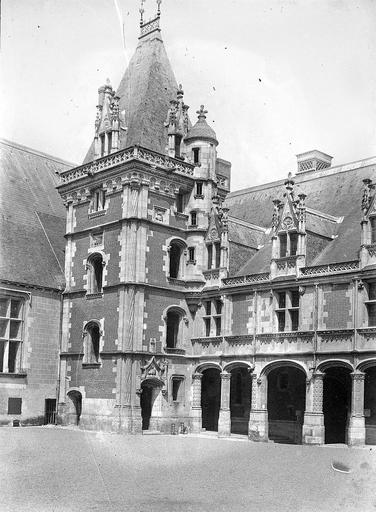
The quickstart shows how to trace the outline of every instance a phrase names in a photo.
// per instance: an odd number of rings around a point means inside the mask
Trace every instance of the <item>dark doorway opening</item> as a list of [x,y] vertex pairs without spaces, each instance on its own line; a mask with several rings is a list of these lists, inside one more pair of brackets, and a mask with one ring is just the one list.
[[150,425],[150,421],[152,410],[153,400],[152,402],[153,394],[153,387],[146,384],[142,384],[142,391],[140,401],[141,408],[142,424],[142,430],[148,430]]
[[304,371],[297,368],[289,366],[272,369],[268,375],[268,400],[267,404],[268,413],[269,429],[268,434],[270,439],[276,442],[292,444],[301,444],[302,440],[302,429],[305,407],[306,383],[306,377]]
[[44,424],[55,424],[56,420],[56,399],[45,399],[45,413]]
[[349,415],[350,411],[351,397],[351,383],[350,370],[342,367],[332,367],[325,370],[323,397],[323,407],[325,430],[325,444],[338,443],[346,443],[346,438]]
[[201,399],[202,415],[202,428],[208,431],[218,431],[218,422],[220,406],[221,384],[220,371],[216,369],[210,368],[203,371]]
[[76,391],[72,391],[67,394],[70,399],[74,409],[74,419],[73,423],[79,426],[82,409],[82,396],[80,392]]
[[231,374],[230,403],[231,421],[231,433],[247,435],[248,431],[249,416],[251,403],[251,377],[247,369],[243,367],[232,369]]

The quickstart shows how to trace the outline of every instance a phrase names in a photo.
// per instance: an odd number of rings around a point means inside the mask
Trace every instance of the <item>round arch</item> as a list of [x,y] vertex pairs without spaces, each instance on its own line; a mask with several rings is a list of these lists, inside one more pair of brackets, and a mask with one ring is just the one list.
[[299,370],[303,371],[306,377],[308,376],[307,370],[304,365],[299,362],[292,360],[288,360],[282,359],[284,360],[277,360],[266,364],[263,368],[260,373],[260,377],[262,376],[266,376],[273,370],[278,368],[282,368],[288,366],[293,367]]
[[194,373],[201,373],[206,370],[209,369],[216,369],[222,372],[223,370],[220,364],[215,362],[207,361],[209,362],[205,362],[201,363],[195,368]]
[[167,314],[170,312],[174,312],[179,314],[183,318],[187,317],[187,313],[185,309],[181,306],[174,304],[173,304],[164,309],[162,315],[164,320],[166,321],[167,318]]
[[82,409],[82,395],[81,391],[77,388],[70,388],[67,394],[68,399],[69,397],[70,402],[68,410],[68,424],[72,424],[79,425]]
[[169,237],[166,241],[167,246],[169,247],[173,244],[175,243],[183,248],[187,248],[187,244],[185,240],[182,238],[175,236]]
[[230,372],[234,369],[237,368],[245,368],[251,371],[251,370],[255,369],[254,368],[253,364],[250,363],[245,361],[232,361],[227,363],[226,363],[223,368],[223,371]]
[[319,363],[317,367],[317,370],[324,372],[328,369],[334,367],[340,367],[348,369],[352,372],[354,371],[354,368],[352,364],[345,360],[337,359],[331,359]]
[[376,367],[376,359],[371,359],[371,358],[361,362],[357,365],[356,370],[359,371],[363,372],[367,369],[374,367]]

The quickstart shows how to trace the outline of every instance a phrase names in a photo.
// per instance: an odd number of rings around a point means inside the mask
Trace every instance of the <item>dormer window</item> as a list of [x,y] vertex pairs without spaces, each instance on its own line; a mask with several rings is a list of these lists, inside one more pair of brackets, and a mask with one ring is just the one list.
[[290,256],[294,256],[297,254],[298,236],[296,232],[283,233],[279,234],[280,254],[281,258]]
[[181,150],[181,146],[182,136],[179,135],[175,135],[175,158],[180,158],[181,156],[180,152]]
[[194,164],[199,164],[200,162],[200,148],[198,147],[196,147],[192,149],[193,153],[193,160]]
[[105,155],[105,135],[104,133],[100,135],[100,153],[101,157]]
[[95,212],[104,210],[105,206],[105,199],[106,201],[105,191],[102,189],[98,189],[93,192],[92,210],[90,211]]
[[371,237],[371,244],[376,243],[376,217],[370,217],[370,221]]

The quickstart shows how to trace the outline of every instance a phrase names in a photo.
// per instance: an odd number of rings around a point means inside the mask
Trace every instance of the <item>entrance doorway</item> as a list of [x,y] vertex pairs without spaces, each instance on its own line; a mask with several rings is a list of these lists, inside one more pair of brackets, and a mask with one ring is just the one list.
[[251,403],[251,377],[247,368],[239,367],[231,370],[230,404],[231,422],[231,433],[247,435],[248,431],[249,416]]
[[338,443],[346,443],[348,420],[351,407],[351,383],[350,370],[343,367],[331,367],[325,370],[323,397],[323,407],[325,430],[325,444]]
[[218,422],[220,406],[221,383],[220,372],[218,369],[210,368],[203,371],[201,399],[202,415],[202,428],[208,431],[218,431]]
[[71,401],[71,405],[69,413],[68,413],[70,417],[68,420],[69,424],[72,424],[79,425],[82,409],[82,396],[80,392],[75,390],[68,392],[67,396],[69,397]]
[[301,444],[302,440],[302,429],[305,407],[306,383],[306,377],[304,371],[291,366],[285,366],[271,370],[268,375],[268,399],[267,403],[269,426],[268,434],[270,439],[276,442],[292,444]]
[[45,399],[45,411],[44,424],[55,424],[56,414],[56,399]]
[[150,420],[152,412],[153,400],[153,387],[147,383],[143,383],[141,387],[142,391],[140,401],[141,408],[142,424],[142,430],[148,430],[150,425]]

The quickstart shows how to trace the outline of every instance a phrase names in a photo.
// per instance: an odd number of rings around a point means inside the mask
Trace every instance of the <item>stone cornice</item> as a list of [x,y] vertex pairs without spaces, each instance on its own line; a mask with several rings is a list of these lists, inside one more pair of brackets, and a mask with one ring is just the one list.
[[173,173],[184,176],[193,177],[194,165],[180,160],[163,155],[139,146],[134,146],[103,157],[88,163],[60,173],[60,182],[59,189],[63,189],[65,185],[74,182],[80,181],[84,178],[91,177],[102,172],[111,169],[117,168],[121,165],[132,161],[136,161],[153,166],[161,171],[169,174]]

